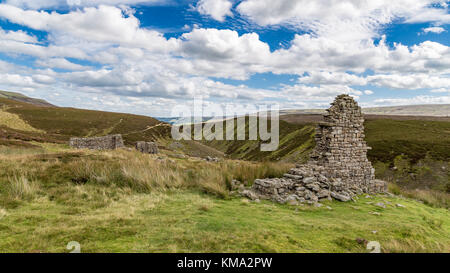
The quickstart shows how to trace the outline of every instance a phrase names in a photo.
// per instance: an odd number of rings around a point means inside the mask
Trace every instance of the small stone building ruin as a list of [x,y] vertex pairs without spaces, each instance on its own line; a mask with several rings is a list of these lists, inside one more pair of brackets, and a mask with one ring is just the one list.
[[157,144],[153,142],[138,141],[136,144],[136,150],[137,150],[142,153],[151,154],[158,154],[159,152]]
[[84,149],[107,150],[111,150],[124,147],[124,143],[122,137],[119,133],[115,135],[110,135],[101,137],[81,138],[71,138],[69,144],[71,147],[79,149]]
[[315,138],[316,145],[307,164],[298,165],[281,178],[255,180],[252,188],[243,190],[241,194],[252,199],[268,199],[282,203],[290,202],[294,203],[299,202],[315,203],[321,199],[336,199],[342,201],[350,201],[356,194],[385,192],[387,188],[386,182],[379,180],[375,180],[374,171],[370,162],[367,158],[367,152],[370,148],[364,140],[364,120],[361,109],[353,98],[347,95],[339,95],[331,105],[324,117],[324,121],[317,126]]

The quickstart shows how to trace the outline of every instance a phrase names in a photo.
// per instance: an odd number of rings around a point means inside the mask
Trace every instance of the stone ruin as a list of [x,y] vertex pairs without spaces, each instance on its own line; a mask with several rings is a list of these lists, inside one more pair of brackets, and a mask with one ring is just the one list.
[[335,199],[341,201],[350,201],[356,195],[364,193],[378,193],[387,191],[387,182],[375,179],[374,170],[370,162],[367,158],[367,152],[370,148],[364,140],[364,120],[361,109],[353,98],[347,95],[339,95],[331,105],[324,117],[324,121],[317,126],[315,137],[316,145],[307,164],[297,165],[281,178],[255,180],[253,186],[249,189],[241,189],[241,194],[251,199],[267,199],[282,203],[315,203],[322,199]]
[[136,144],[136,150],[137,150],[142,153],[151,154],[158,154],[159,152],[157,144],[153,142],[138,141]]
[[81,138],[71,138],[69,144],[71,147],[79,149],[84,149],[107,150],[111,150],[124,147],[124,143],[122,137],[119,133],[115,135],[110,135],[101,137]]

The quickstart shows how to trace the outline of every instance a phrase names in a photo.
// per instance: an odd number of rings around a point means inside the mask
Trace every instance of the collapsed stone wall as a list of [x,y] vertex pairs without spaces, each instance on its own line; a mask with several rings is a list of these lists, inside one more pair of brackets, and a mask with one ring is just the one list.
[[283,178],[267,179],[256,179],[251,189],[242,189],[241,194],[252,199],[270,199],[279,203],[294,202],[307,202],[314,203],[322,199],[336,199],[342,201],[350,201],[356,194],[386,192],[387,184],[380,180],[375,180],[374,171],[370,162],[367,158],[367,152],[370,148],[364,140],[364,120],[361,109],[353,98],[347,95],[339,95],[331,105],[324,117],[324,121],[317,126],[315,138],[316,145],[307,164],[299,165],[289,171]]
[[115,135],[110,135],[101,137],[81,138],[71,138],[69,144],[71,147],[79,149],[85,149],[106,150],[110,150],[124,147],[123,139],[121,134],[117,134]]
[[142,153],[152,154],[156,154],[159,152],[157,144],[153,142],[138,141],[136,144],[136,150],[137,150]]

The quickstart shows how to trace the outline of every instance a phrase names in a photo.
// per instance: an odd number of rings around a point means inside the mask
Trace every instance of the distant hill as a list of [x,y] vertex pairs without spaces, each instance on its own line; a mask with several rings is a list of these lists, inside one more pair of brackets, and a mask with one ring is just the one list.
[[0,89],[0,98],[4,98],[27,103],[38,106],[51,107],[57,107],[53,105],[44,100],[40,99],[31,98],[19,93],[13,92],[1,91]]
[[160,138],[167,138],[170,134],[170,125],[150,117],[137,115],[99,111],[60,107],[50,107],[42,101],[31,101],[27,98],[19,100],[17,94],[15,99],[9,98],[5,98],[6,95],[11,96],[10,93],[2,93],[4,97],[0,97],[0,145],[18,145],[29,146],[29,141],[63,143],[67,143],[70,137],[86,137],[101,136],[111,134],[122,134],[126,145],[133,145],[137,141],[143,140],[148,141],[154,141]]
[[[375,107],[363,108],[362,111],[364,114],[371,115],[390,115],[423,116],[429,116],[450,117],[450,104],[434,104],[430,105],[415,105],[397,106],[379,107]],[[304,114],[323,114],[325,111],[325,109],[293,109],[291,110],[281,110],[279,115]]]

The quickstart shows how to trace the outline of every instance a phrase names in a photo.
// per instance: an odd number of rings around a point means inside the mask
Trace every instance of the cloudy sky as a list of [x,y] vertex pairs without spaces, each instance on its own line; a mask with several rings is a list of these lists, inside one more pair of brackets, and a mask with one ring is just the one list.
[[143,114],[155,116],[168,116],[175,105],[188,103],[195,94],[210,102],[242,104],[279,103],[282,108],[324,108],[337,94],[348,93],[356,97],[362,106],[450,103],[450,26],[449,1],[417,0],[240,0],[39,0],[1,0],[0,5],[0,89],[19,92],[35,97],[44,98],[55,105]]

